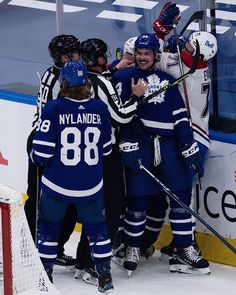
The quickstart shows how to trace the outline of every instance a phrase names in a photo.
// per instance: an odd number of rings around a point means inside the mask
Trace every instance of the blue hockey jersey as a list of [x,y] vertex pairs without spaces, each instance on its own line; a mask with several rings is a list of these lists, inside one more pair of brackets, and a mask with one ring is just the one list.
[[[182,98],[178,90],[178,86],[174,86],[145,103],[138,105],[137,115],[143,123],[145,131],[150,134],[162,136],[176,136],[182,146],[193,141],[193,137],[192,132],[188,118],[187,111]],[[143,78],[147,83],[147,88],[145,93],[145,97],[153,93],[173,81],[173,78],[169,75],[156,69],[152,69],[147,71],[143,71],[136,67],[135,67],[121,73],[124,75],[120,75],[119,72],[115,73],[112,79],[113,84],[115,85],[121,97],[122,101],[126,101],[131,95],[131,78],[133,77],[136,84],[139,78]]]
[[112,149],[111,138],[111,134],[110,115],[107,106],[101,100],[97,99],[76,100],[67,98],[59,98],[59,99],[51,101],[44,107],[42,114],[36,129],[36,133],[33,142],[33,158],[35,162],[44,164],[42,180],[42,189],[53,196],[75,202],[76,198],[81,199],[95,198],[103,195],[103,156],[110,154]]

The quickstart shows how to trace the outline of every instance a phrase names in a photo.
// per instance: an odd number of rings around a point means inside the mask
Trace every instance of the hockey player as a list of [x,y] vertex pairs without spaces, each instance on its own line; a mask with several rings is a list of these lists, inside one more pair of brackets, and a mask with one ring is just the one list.
[[[195,73],[190,76],[186,79],[186,89],[191,121],[194,139],[198,144],[200,152],[202,164],[203,165],[205,156],[210,146],[208,122],[209,122],[209,112],[210,76],[208,62],[217,53],[217,39],[210,33],[201,31],[192,33],[188,39],[183,36],[178,36],[178,42],[181,52],[181,61],[182,59],[184,74],[188,71],[191,66],[196,48],[196,41],[198,41],[200,48],[200,59]],[[158,68],[170,74],[177,79],[180,75],[181,76],[177,51],[177,45],[176,36],[171,36],[165,44],[165,52],[162,53],[160,61],[157,65]],[[149,238],[149,243],[155,242],[160,230],[160,219],[164,220],[164,216],[157,216],[150,216],[152,220],[147,220],[147,224],[150,222],[153,226],[149,226],[149,230],[146,230],[146,234]],[[172,243],[160,250],[164,259],[172,256],[176,252],[176,248],[173,240]],[[184,99],[185,97],[183,84],[179,83],[179,89]],[[172,259],[170,268],[173,272],[177,267]],[[195,220],[192,227],[195,228]],[[153,221],[154,219],[158,220],[157,222]]]
[[40,219],[38,231],[38,251],[47,273],[51,278],[54,261],[57,255],[58,236],[68,207],[70,203],[76,204],[77,220],[82,223],[84,232],[88,238],[91,251],[98,276],[99,285],[98,290],[103,293],[111,291],[113,287],[110,271],[111,245],[105,220],[103,178],[103,156],[108,156],[112,151],[110,116],[107,106],[100,99],[91,99],[91,83],[87,78],[86,66],[80,61],[69,61],[61,70],[62,87],[60,99],[49,102],[43,110],[42,115],[38,123],[33,141],[32,161],[44,164],[41,187],[42,191],[40,201]]
[[[88,77],[92,83],[93,93],[95,97],[100,99],[107,104],[111,116],[112,126],[112,153],[104,159],[104,179],[105,201],[105,205],[109,234],[112,244],[119,225],[119,218],[121,211],[122,203],[124,196],[124,188],[122,167],[117,139],[118,133],[117,126],[130,122],[132,118],[137,110],[138,100],[144,93],[145,89],[141,79],[137,80],[137,84],[132,83],[132,92],[128,101],[124,104],[122,104],[121,100],[111,82],[106,79],[102,74],[106,70],[107,64],[107,52],[108,48],[106,43],[102,39],[93,38],[83,41],[81,44],[81,57],[88,69]],[[77,271],[75,275],[76,277],[80,276],[81,270],[90,273],[90,277],[85,278],[87,282],[96,283],[96,275],[93,270],[93,261],[91,261],[90,254],[88,250],[88,243],[82,229],[81,238],[77,253],[77,260],[76,265]]]
[[[54,63],[54,65],[48,68],[45,72],[42,77],[37,100],[37,111],[34,118],[33,129],[28,139],[27,148],[30,151],[32,144],[32,139],[34,135],[36,126],[42,110],[47,103],[49,101],[57,98],[60,90],[60,84],[59,80],[60,72],[60,68],[67,62],[72,59],[78,60],[79,56],[79,50],[80,42],[74,35],[59,35],[51,39],[48,47],[49,53]],[[38,206],[38,197],[40,189],[39,184],[43,170],[43,166],[37,166],[34,164],[29,162],[28,171],[28,186],[27,193],[29,197],[25,205],[25,210],[30,229],[34,240],[36,239],[36,227],[38,212],[37,214]],[[59,239],[58,256],[55,264],[63,265],[64,266],[73,265],[76,261],[70,256],[64,254],[64,244],[68,241],[71,234],[73,232],[76,220],[76,212],[73,204],[68,208],[67,216],[67,220],[63,225]]]
[[[183,64],[184,74],[188,71],[192,64],[196,47],[196,41],[198,41],[200,49],[200,59],[195,72],[185,80],[186,82],[190,115],[192,123],[192,127],[195,141],[198,141],[200,148],[204,155],[209,148],[209,129],[208,125],[209,119],[209,106],[210,84],[211,81],[209,72],[208,61],[215,56],[217,49],[217,39],[209,32],[200,31],[192,33],[188,39],[181,37],[179,38],[182,42],[181,60]],[[172,36],[165,46],[171,48],[171,52],[175,51],[173,54],[163,53],[158,67],[172,75],[175,79],[181,75],[178,63],[178,56],[176,52],[175,37],[176,36]],[[183,84],[180,82],[180,91],[184,99]]]
[[[108,70],[110,70],[110,76],[111,76],[119,70],[127,67],[134,66],[134,45],[137,38],[138,37],[132,37],[125,41],[121,54],[121,58],[120,59],[118,58],[115,60],[109,65],[108,66]],[[104,73],[103,74],[104,76]]]
[[[193,61],[193,55],[196,48],[196,39],[199,43],[200,47],[200,60],[196,72],[186,79],[186,93],[182,83],[179,84],[179,89],[188,107],[189,116],[192,120],[193,135],[199,146],[202,164],[209,147],[208,124],[209,117],[208,106],[210,83],[208,64],[207,60],[213,57],[217,50],[217,42],[215,38],[212,34],[205,32],[192,33],[189,43],[187,37],[174,35],[166,41],[164,51],[173,53],[172,55],[165,52],[160,55],[161,59],[157,64],[158,68],[168,73],[177,78],[183,74],[180,70],[179,58],[177,52],[177,36],[178,38],[178,45],[181,52],[181,57],[185,73],[190,68]],[[155,249],[152,244],[156,241],[162,226],[165,216],[164,212],[152,211],[156,204],[152,204],[147,212],[147,216],[144,242],[142,251],[148,256],[153,254]],[[175,2],[167,2],[164,6],[158,18],[153,23],[153,28],[157,36],[162,39],[162,45],[166,35],[174,28],[180,18],[178,15],[178,9]],[[161,249],[161,259],[165,261],[173,256],[177,250],[174,244],[174,239],[170,244]],[[170,270],[182,272],[181,268],[173,259],[170,264]],[[198,254],[200,252],[193,235],[193,244]],[[191,267],[183,271],[192,273]],[[193,220],[193,232],[195,227],[195,220],[192,216]],[[196,37],[199,36],[198,40]]]
[[[155,208],[165,214],[166,208],[166,201],[163,197],[159,188],[139,167],[138,159],[142,160],[143,165],[158,176],[185,204],[190,205],[192,184],[190,166],[194,168],[199,174],[203,175],[203,169],[199,157],[199,147],[193,139],[191,128],[189,124],[186,108],[177,87],[172,87],[165,92],[140,105],[138,109],[137,116],[126,128],[121,128],[121,137],[123,141],[120,145],[123,161],[125,165],[125,172],[127,195],[127,210],[125,214],[124,236],[127,246],[123,267],[130,271],[135,270],[140,257],[140,251],[145,225],[146,211],[150,206],[152,199],[156,198],[159,206]],[[172,77],[165,73],[155,69],[160,45],[155,35],[146,33],[139,36],[135,43],[135,56],[136,66],[130,74],[119,81],[121,89],[121,97],[125,100],[130,94],[130,83],[132,76],[135,81],[142,78],[147,85],[146,96],[174,80]],[[185,264],[204,273],[209,273],[209,263],[192,250],[191,215],[182,208],[174,201],[170,199],[170,220],[172,231],[178,250],[177,254]]]

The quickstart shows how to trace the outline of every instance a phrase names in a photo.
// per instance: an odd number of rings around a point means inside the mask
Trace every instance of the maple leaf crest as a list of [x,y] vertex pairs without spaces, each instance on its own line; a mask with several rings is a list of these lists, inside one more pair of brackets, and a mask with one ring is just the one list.
[[[156,75],[158,74],[153,74],[147,77],[147,79],[148,85],[147,83],[147,88],[145,93],[145,97],[155,92],[166,85],[169,84],[169,80],[166,80],[166,79],[160,82],[160,78]],[[154,97],[147,102],[149,103],[160,103],[164,102],[165,95],[165,91],[159,94],[159,95]]]

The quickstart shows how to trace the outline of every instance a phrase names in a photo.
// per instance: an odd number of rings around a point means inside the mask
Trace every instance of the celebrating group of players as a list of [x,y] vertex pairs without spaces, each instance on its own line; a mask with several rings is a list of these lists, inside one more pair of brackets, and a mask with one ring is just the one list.
[[[172,31],[180,19],[180,11],[174,2],[167,2],[153,24],[154,33],[144,33],[125,42],[121,58],[109,64],[107,58],[108,46],[102,39],[93,38],[80,42],[74,35],[60,35],[53,38],[49,45],[49,53],[55,63],[42,76],[38,97],[37,111],[33,125],[33,130],[28,140],[29,165],[28,176],[28,200],[25,207],[27,218],[43,264],[51,281],[54,264],[77,266],[75,277],[92,284],[98,285],[98,290],[103,293],[110,293],[113,289],[110,267],[112,254],[125,270],[131,272],[135,270],[142,255],[147,256],[151,255],[155,249],[153,245],[157,238],[169,207],[169,219],[174,240],[167,248],[170,258],[169,263],[171,272],[203,274],[210,273],[209,264],[201,255],[199,249],[194,240],[194,221],[191,215],[174,200],[168,197],[145,171],[149,171],[159,179],[186,205],[190,207],[192,196],[192,184],[196,173],[202,178],[204,172],[203,165],[205,155],[209,148],[208,125],[209,114],[208,105],[210,82],[208,62],[217,52],[217,42],[212,34],[205,32],[193,32],[188,39],[176,34],[164,42],[165,37]],[[64,246],[73,231],[76,222],[82,223],[82,231],[77,250],[76,261],[64,253]],[[186,78],[184,83],[171,87],[155,96],[154,93],[172,82],[190,69],[193,64],[198,45],[200,50],[200,56],[195,73]],[[37,215],[39,201],[39,216]]]

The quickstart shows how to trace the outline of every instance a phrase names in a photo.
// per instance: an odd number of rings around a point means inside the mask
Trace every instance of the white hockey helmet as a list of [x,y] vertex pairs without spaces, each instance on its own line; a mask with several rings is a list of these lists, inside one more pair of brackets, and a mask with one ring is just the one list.
[[129,38],[124,44],[123,49],[123,54],[127,52],[128,53],[132,55],[134,55],[135,49],[135,42],[137,38],[138,37],[131,37],[133,38]]
[[195,51],[196,49],[196,40],[198,40],[200,49],[200,53],[203,57],[203,60],[207,61],[212,58],[214,57],[217,52],[217,41],[214,35],[208,32],[202,31],[198,31],[200,32],[195,32],[191,34],[189,38],[189,42],[194,49]]

